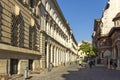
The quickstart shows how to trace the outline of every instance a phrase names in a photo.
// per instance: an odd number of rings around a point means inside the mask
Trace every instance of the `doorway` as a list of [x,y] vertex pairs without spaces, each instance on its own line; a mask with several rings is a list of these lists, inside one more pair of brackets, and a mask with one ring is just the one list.
[[19,60],[17,59],[10,59],[10,74],[12,75],[13,74],[17,74],[18,72],[18,64]]

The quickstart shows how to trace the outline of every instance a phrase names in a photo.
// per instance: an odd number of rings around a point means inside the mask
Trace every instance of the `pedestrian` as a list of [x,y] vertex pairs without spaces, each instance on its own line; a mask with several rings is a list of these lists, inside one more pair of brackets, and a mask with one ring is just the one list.
[[88,60],[88,64],[90,68],[92,68],[93,62],[92,60]]
[[82,67],[82,60],[79,60],[79,66]]
[[114,67],[113,66],[113,61],[114,60],[110,59],[110,68]]
[[117,67],[117,63],[115,61],[113,64],[114,69],[118,68]]

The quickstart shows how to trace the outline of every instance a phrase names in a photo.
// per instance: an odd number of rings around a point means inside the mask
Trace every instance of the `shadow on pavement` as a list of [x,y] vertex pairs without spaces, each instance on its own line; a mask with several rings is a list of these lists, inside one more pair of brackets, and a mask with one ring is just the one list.
[[103,67],[95,67],[91,68],[92,69],[88,68],[79,69],[76,71],[72,70],[72,69],[68,71],[68,74],[64,74],[61,76],[65,79],[63,80],[120,80],[120,71],[116,70],[109,70]]

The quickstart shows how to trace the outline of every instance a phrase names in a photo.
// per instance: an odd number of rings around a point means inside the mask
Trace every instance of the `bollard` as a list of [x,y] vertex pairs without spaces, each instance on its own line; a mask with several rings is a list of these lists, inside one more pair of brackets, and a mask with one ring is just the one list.
[[28,68],[27,66],[24,72],[24,76],[25,80],[28,78]]

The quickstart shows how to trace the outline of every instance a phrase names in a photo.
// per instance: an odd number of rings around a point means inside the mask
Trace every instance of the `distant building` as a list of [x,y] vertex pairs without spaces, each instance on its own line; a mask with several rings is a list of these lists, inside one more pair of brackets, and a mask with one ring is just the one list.
[[[79,51],[78,52],[79,59],[83,59],[84,61],[85,57],[87,57],[86,53],[85,53],[81,50]],[[82,46],[82,42],[79,42],[78,45],[78,51],[80,47],[81,44]],[[87,42],[92,45],[92,42],[90,41],[84,41]]]

